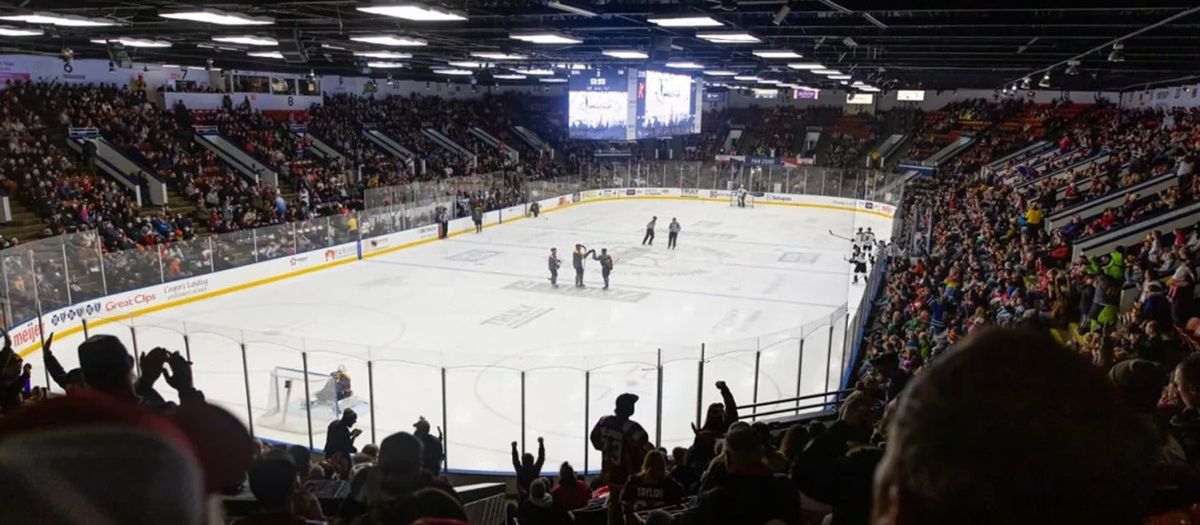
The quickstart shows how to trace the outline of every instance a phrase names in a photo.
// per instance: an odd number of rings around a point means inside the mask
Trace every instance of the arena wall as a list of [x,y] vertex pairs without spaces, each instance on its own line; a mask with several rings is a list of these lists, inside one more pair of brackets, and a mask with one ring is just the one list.
[[[33,319],[14,326],[10,332],[14,346],[23,357],[39,351],[42,337],[55,332],[57,340],[84,332],[84,319],[91,328],[222,295],[386,254],[438,240],[436,225],[428,225],[395,233],[381,235],[311,251],[111,295],[42,313],[40,320]],[[669,188],[609,188],[577,192],[540,201],[542,214],[587,203],[632,199],[681,199],[729,203],[730,191]],[[756,195],[755,205],[789,206],[865,213],[887,218],[894,217],[894,206],[877,202],[824,196],[767,193]],[[527,218],[525,205],[485,213],[483,227],[488,228]],[[468,217],[449,221],[449,236],[455,236],[474,232],[472,220]]]

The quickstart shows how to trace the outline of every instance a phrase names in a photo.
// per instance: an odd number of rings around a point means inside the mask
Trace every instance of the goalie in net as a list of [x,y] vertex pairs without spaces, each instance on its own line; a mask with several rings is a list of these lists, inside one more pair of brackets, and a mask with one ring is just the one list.
[[744,186],[742,186],[730,192],[730,207],[749,208],[754,208],[754,196],[748,192]]
[[354,394],[351,377],[344,366],[339,365],[337,369],[327,375],[283,367],[272,369],[268,407],[260,417],[261,424],[266,427],[295,433],[306,434],[308,430],[308,415],[311,411],[313,432],[321,432],[329,421],[339,418],[344,410],[367,405],[367,401],[360,399]]

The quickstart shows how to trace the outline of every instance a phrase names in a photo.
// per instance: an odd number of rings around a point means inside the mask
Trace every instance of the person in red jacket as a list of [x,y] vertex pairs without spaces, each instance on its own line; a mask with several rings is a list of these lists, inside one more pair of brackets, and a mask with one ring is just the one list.
[[562,462],[558,483],[551,492],[555,506],[565,511],[572,511],[586,506],[590,500],[590,491],[584,481],[577,476],[572,466],[567,462]]

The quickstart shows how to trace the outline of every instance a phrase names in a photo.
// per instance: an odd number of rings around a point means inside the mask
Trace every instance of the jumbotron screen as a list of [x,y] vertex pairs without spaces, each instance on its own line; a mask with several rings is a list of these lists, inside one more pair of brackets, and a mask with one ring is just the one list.
[[624,67],[592,70],[572,71],[569,82],[568,101],[568,129],[570,138],[600,140],[633,140],[633,118],[630,114],[628,72]]
[[637,94],[637,118],[636,135],[638,139],[663,137],[699,133],[701,124],[700,102],[702,98],[701,88],[702,83],[696,82],[689,76],[650,70],[638,71]]

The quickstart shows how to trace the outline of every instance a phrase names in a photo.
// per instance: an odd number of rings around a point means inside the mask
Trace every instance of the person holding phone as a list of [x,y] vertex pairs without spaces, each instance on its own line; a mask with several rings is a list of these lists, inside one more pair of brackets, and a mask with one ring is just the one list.
[[361,429],[352,429],[357,420],[357,414],[351,409],[345,409],[341,418],[330,423],[327,430],[327,438],[324,449],[325,456],[331,456],[338,452],[344,452],[347,458],[358,451],[354,445],[354,440],[362,433]]

